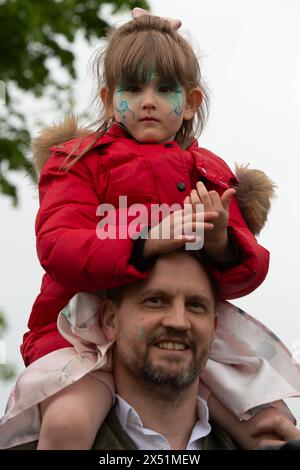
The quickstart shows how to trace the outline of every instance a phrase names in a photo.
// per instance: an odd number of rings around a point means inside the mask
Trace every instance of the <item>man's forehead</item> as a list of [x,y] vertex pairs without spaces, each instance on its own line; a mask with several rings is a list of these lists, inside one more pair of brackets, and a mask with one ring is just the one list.
[[149,291],[156,291],[161,290],[167,293],[171,294],[179,292],[186,296],[204,296],[208,298],[214,297],[213,290],[210,279],[205,269],[201,266],[197,260],[189,255],[182,253],[177,253],[169,255],[161,256],[156,262],[148,277],[145,279],[128,286],[127,290],[127,294],[132,295],[139,295],[144,292]]
[[173,296],[178,294],[190,297],[194,296],[211,298],[213,296],[213,292],[210,283],[207,278],[203,278],[192,276],[187,276],[183,279],[174,272],[170,275],[163,271],[155,276],[150,276],[145,280],[140,282],[136,285],[134,290],[137,295],[143,295],[147,293],[165,293]]
[[180,296],[189,299],[201,299],[209,301],[213,300],[213,295],[211,291],[207,289],[195,288],[191,286],[189,287],[182,286],[180,287],[163,283],[159,285],[142,286],[136,294],[138,297],[149,296],[156,296],[165,295],[169,297],[178,297]]

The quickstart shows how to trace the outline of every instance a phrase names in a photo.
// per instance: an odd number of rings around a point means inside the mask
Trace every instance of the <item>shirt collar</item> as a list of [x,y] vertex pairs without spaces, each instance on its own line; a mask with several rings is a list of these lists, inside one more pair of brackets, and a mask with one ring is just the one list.
[[[157,432],[143,427],[143,424],[138,414],[132,406],[128,402],[118,395],[116,393],[116,413],[122,427],[127,433],[133,437],[131,432],[133,429],[146,436],[160,435]],[[196,411],[198,419],[193,428],[187,448],[191,449],[195,449],[195,442],[202,438],[210,433],[211,427],[208,421],[209,417],[209,412],[207,404],[205,400],[198,396],[197,398]]]

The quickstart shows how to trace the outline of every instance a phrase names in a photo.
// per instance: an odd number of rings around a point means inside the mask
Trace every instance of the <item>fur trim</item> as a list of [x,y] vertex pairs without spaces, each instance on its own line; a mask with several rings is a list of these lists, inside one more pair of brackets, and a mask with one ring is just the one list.
[[58,144],[63,143],[78,137],[84,137],[91,133],[91,130],[84,128],[78,128],[77,119],[73,114],[67,116],[63,122],[59,124],[55,124],[51,127],[45,128],[37,138],[33,140],[32,149],[33,147],[33,158],[37,171],[40,172],[43,166],[51,154],[49,148]]
[[259,170],[248,168],[249,164],[238,166],[236,163],[235,167],[236,175],[240,182],[236,188],[236,192],[235,196],[242,214],[250,230],[254,235],[258,235],[266,222],[271,205],[271,200],[276,197],[275,190],[277,186],[265,173]]

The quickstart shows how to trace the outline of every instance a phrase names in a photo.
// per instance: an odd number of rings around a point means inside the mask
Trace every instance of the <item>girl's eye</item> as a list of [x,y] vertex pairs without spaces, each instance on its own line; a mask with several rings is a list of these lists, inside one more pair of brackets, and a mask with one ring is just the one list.
[[165,85],[164,86],[160,86],[159,89],[160,92],[163,93],[170,93],[174,91],[174,90],[171,86]]
[[131,85],[124,87],[124,91],[130,92],[131,93],[135,93],[140,91],[141,90],[140,86],[136,85]]

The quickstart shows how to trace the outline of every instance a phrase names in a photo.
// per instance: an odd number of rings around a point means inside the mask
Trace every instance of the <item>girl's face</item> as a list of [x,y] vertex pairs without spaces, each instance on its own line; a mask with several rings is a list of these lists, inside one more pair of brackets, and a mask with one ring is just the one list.
[[180,128],[184,119],[192,119],[186,111],[187,106],[185,89],[180,85],[176,85],[164,82],[153,73],[149,81],[143,84],[139,83],[131,83],[117,86],[113,96],[113,110],[115,121],[123,124],[128,130],[135,140],[142,143],[161,143],[175,139],[176,134]]

